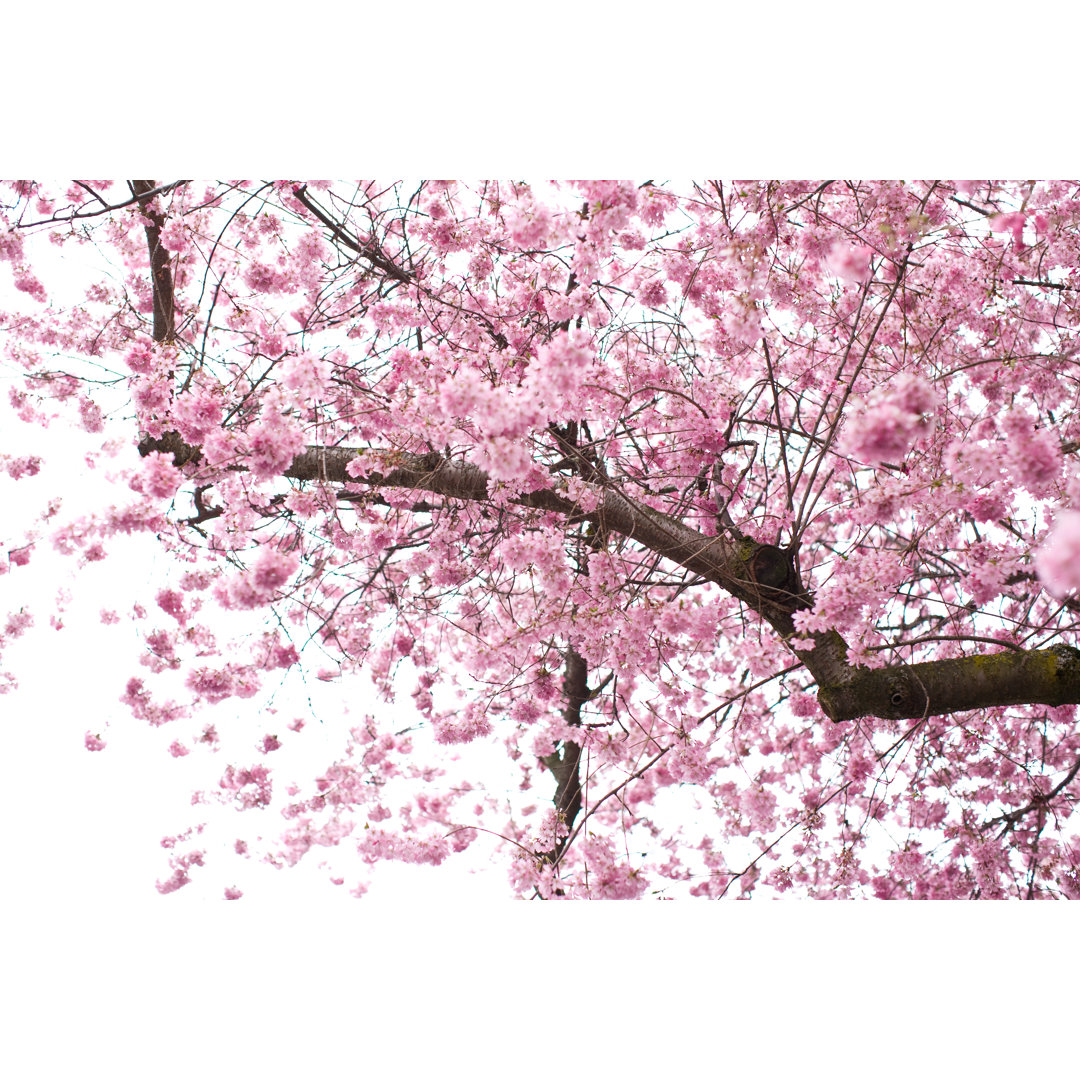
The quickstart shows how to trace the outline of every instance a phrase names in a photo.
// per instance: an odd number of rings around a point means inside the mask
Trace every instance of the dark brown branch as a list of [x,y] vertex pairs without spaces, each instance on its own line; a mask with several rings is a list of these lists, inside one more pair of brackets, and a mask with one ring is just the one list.
[[[1080,652],[1062,645],[1041,650],[980,655],[872,669],[850,666],[845,642],[835,631],[806,635],[807,645],[791,643],[796,634],[792,613],[813,603],[786,565],[789,553],[769,545],[704,534],[623,494],[612,486],[595,485],[596,507],[586,509],[553,487],[520,494],[513,502],[595,524],[598,530],[615,532],[717,584],[760,615],[790,646],[818,684],[820,707],[833,722],[851,721],[866,716],[908,720],[988,707],[1039,704],[1055,706],[1080,702]],[[423,455],[394,451],[361,451],[345,447],[308,447],[283,474],[288,478],[343,484],[407,488],[460,500],[482,502],[489,500],[490,479],[479,467],[434,453]],[[139,452],[171,453],[177,466],[197,464],[201,453],[173,432],[160,439],[143,438]],[[365,477],[352,479],[345,467],[359,458],[371,460],[372,467]]]
[[293,193],[303,206],[330,230],[337,241],[366,259],[389,277],[406,284],[413,281],[412,275],[398,266],[374,244],[360,242],[346,232],[343,227],[336,223],[307,195],[307,185],[293,186]]
[[161,243],[161,231],[164,225],[164,216],[151,206],[151,199],[160,191],[151,180],[132,180],[129,185],[138,200],[143,214],[147,219],[145,230],[150,258],[153,295],[153,340],[159,343],[167,343],[173,341],[175,332],[174,322],[175,300],[168,252]]
[[820,687],[819,704],[830,718],[839,722],[869,715],[892,719],[916,719],[983,708],[1035,704],[1051,706],[1080,703],[1080,651],[1061,644],[1046,649],[977,655],[875,669],[854,668],[851,677],[841,685]]
[[[566,740],[551,754],[544,757],[543,762],[556,779],[555,807],[559,818],[570,831],[582,807],[582,788],[580,776],[581,747],[577,742]],[[571,646],[565,654],[566,670],[563,681],[564,717],[567,724],[574,727],[581,727],[581,709],[590,696],[587,684],[587,663]],[[564,847],[564,841],[560,841],[553,852],[548,853],[548,859],[555,860]]]
[[57,210],[49,218],[28,222],[16,222],[11,226],[16,229],[28,229],[55,224],[59,222],[72,222],[100,216],[117,211],[149,198],[166,193],[189,181],[181,180],[153,188],[149,191],[133,194],[131,198],[114,203],[106,203],[99,194],[83,182],[75,182],[90,194],[96,202],[101,203],[101,209],[81,212],[73,208],[70,213]]
[[1077,287],[1061,283],[1039,280],[1013,279],[1012,284],[1051,289],[1062,291],[1077,291]]

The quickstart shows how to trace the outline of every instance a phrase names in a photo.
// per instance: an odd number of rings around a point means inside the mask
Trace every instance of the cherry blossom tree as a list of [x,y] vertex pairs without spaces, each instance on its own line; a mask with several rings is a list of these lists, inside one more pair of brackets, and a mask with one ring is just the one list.
[[[62,417],[101,437],[122,482],[114,506],[66,523],[51,511],[33,538],[7,538],[12,575],[47,541],[83,563],[107,558],[114,536],[144,531],[175,558],[175,582],[155,595],[141,664],[118,694],[140,722],[170,726],[172,754],[212,754],[229,706],[300,670],[337,681],[343,698],[370,679],[387,705],[349,728],[346,749],[306,786],[274,786],[279,736],[267,731],[259,759],[226,762],[217,793],[275,837],[262,855],[292,865],[314,847],[339,850],[359,867],[385,859],[441,864],[482,838],[520,896],[558,897],[794,895],[939,898],[1080,896],[1080,834],[1072,814],[1080,759],[1080,653],[1075,646],[1080,584],[1080,185],[1061,182],[376,183],[81,181],[65,187],[16,182],[3,186],[0,256],[21,299],[1,316],[5,364],[21,375],[10,402],[30,425]],[[61,253],[82,253],[82,300],[54,304],[43,236]],[[497,742],[507,751],[501,778],[458,776],[477,746]],[[38,466],[5,431],[3,469],[30,485]],[[188,883],[204,853],[177,848],[163,893]],[[216,620],[231,613],[257,619],[258,633],[223,640]],[[3,636],[18,636],[28,615],[14,612]],[[87,750],[107,752],[108,740],[88,732]]]

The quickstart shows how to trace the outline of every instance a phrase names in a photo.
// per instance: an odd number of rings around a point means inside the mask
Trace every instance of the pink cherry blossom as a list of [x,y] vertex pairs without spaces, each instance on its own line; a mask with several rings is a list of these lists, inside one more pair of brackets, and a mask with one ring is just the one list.
[[871,274],[871,259],[873,255],[873,250],[865,245],[852,245],[844,241],[837,241],[830,249],[827,262],[829,269],[838,277],[850,285],[860,285],[866,282]]
[[935,410],[936,398],[932,386],[920,377],[905,373],[898,376],[885,387],[872,392],[865,402],[857,404],[845,426],[841,447],[844,452],[867,464],[902,462],[918,439],[928,431],[930,424],[928,417]]
[[26,456],[15,458],[0,454],[0,467],[13,479],[20,479],[25,476],[35,476],[39,471],[41,463],[41,458],[37,456]]
[[1049,534],[1036,553],[1034,563],[1038,575],[1045,588],[1054,596],[1061,599],[1080,589],[1080,511],[1066,510],[1057,514]]
[[298,556],[267,547],[261,547],[248,571],[220,587],[217,592],[222,602],[229,606],[252,609],[260,606],[275,596],[294,575],[299,564]]

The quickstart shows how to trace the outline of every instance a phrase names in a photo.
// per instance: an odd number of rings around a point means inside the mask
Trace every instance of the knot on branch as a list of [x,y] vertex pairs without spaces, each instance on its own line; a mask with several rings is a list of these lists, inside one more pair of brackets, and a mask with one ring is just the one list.
[[927,703],[926,691],[916,678],[909,667],[899,667],[890,670],[884,686],[886,699],[882,706],[881,717],[889,719],[897,719],[910,718],[914,715],[920,715],[925,710]]
[[827,717],[835,723],[847,722],[868,715],[889,719],[909,719],[922,717],[927,710],[928,694],[919,673],[909,665],[873,670],[858,667],[850,669],[850,677],[841,683],[819,687],[818,702]]
[[796,569],[793,550],[765,544],[753,544],[746,562],[750,578],[758,588],[763,598],[790,612],[812,606],[809,596],[803,587]]
[[182,468],[186,465],[196,463],[201,459],[201,449],[186,443],[176,431],[170,431],[158,438],[154,438],[149,435],[143,435],[138,445],[139,456],[146,457],[149,453],[157,452],[172,455],[174,465],[178,468]]
[[1059,663],[1059,677],[1075,679],[1080,678],[1080,650],[1061,643],[1049,646],[1048,651],[1055,654]]

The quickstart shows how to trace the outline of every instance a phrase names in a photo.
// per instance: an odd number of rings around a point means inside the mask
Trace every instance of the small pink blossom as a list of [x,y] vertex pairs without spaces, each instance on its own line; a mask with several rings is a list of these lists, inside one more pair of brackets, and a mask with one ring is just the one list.
[[34,621],[32,614],[23,609],[10,615],[4,629],[4,635],[12,638],[20,636],[26,630],[33,625]]
[[0,232],[0,261],[15,262],[21,258],[23,253],[23,236],[13,229],[3,228]]
[[221,421],[222,411],[220,400],[215,397],[207,390],[195,387],[178,396],[172,408],[172,421],[180,435],[189,442],[200,443],[210,431],[218,427]]
[[1000,428],[1008,438],[1007,459],[1007,469],[1018,483],[1035,496],[1044,498],[1052,495],[1054,486],[1061,477],[1063,462],[1060,438],[1051,430],[1037,430],[1035,419],[1019,410],[1011,410],[1000,420]]
[[103,415],[99,406],[89,398],[83,398],[78,405],[83,429],[94,434],[102,431],[104,427]]
[[299,564],[299,556],[282,552],[270,546],[263,546],[250,569],[239,578],[227,584],[223,583],[217,587],[217,595],[225,606],[246,609],[254,609],[274,599],[278,592],[294,575]]
[[609,838],[590,835],[580,843],[581,856],[588,868],[587,886],[584,876],[581,883],[574,888],[572,895],[576,898],[610,899],[615,900],[640,898],[648,886],[648,880],[628,862],[621,862]]
[[295,392],[300,400],[306,403],[322,398],[331,384],[334,368],[330,362],[307,352],[287,357],[281,364],[281,381],[284,386]]
[[741,302],[735,307],[725,313],[720,321],[726,333],[738,344],[745,346],[752,347],[759,343],[762,337],[762,322],[761,315],[751,303]]
[[218,784],[223,790],[234,792],[241,809],[263,808],[270,804],[272,793],[272,782],[269,772],[265,766],[258,765],[247,768],[238,769],[230,764]]
[[88,731],[85,734],[85,746],[88,751],[96,752],[105,749],[106,743],[98,736]]
[[200,697],[210,703],[218,703],[233,695],[235,691],[232,673],[227,665],[225,669],[211,669],[204,667],[194,669],[188,674],[185,685]]
[[16,269],[14,276],[14,284],[16,289],[29,295],[43,303],[47,301],[47,294],[41,282],[31,272]]
[[138,408],[140,421],[147,430],[159,432],[163,430],[159,417],[168,411],[171,399],[171,385],[165,376],[147,375],[134,377],[130,385],[132,398]]
[[174,465],[170,455],[154,452],[147,455],[143,462],[141,474],[131,481],[131,487],[157,498],[173,498],[184,477]]
[[449,853],[449,845],[443,837],[428,839],[421,839],[391,834],[379,829],[366,829],[357,844],[357,851],[367,862],[372,863],[381,860],[390,860],[418,864],[440,865]]
[[[163,895],[174,892],[190,883],[191,879],[188,871],[191,866],[195,865],[200,866],[204,865],[204,852],[197,851],[181,856],[174,856],[169,860],[175,871],[166,881],[156,883],[157,890]],[[163,846],[168,846],[163,842]]]
[[1080,589],[1080,511],[1066,510],[1058,513],[1048,536],[1034,557],[1035,570],[1047,591],[1057,599],[1063,599]]
[[41,464],[41,458],[36,456],[27,456],[16,458],[11,458],[6,455],[0,455],[0,467],[13,479],[19,480],[24,476],[32,476],[38,474]]
[[478,446],[474,456],[475,463],[487,472],[493,480],[510,483],[528,479],[533,469],[533,460],[527,446],[519,440],[498,437],[485,440]]
[[187,615],[184,610],[182,594],[173,590],[160,590],[157,594],[155,599],[159,607],[182,625],[187,622]]
[[445,714],[434,719],[433,726],[437,742],[446,744],[465,743],[490,734],[492,728],[489,720],[475,703],[456,713]]
[[282,474],[289,466],[295,457],[305,449],[304,431],[295,420],[279,412],[271,410],[262,420],[249,431],[250,467],[253,475],[261,481]]
[[1012,212],[996,215],[990,219],[990,226],[996,232],[1010,232],[1014,243],[1022,246],[1023,242],[1022,237],[1027,214],[1020,212]]
[[667,303],[668,297],[666,285],[662,280],[655,278],[643,284],[638,290],[637,297],[644,306],[654,308],[661,308]]
[[837,277],[846,282],[857,285],[863,284],[871,278],[871,262],[873,255],[872,249],[864,245],[852,245],[844,241],[837,241],[830,250],[827,260],[828,267]]
[[506,212],[506,220],[510,231],[512,242],[517,246],[529,249],[543,248],[547,242],[551,227],[552,219],[550,210],[544,205],[534,204],[530,206],[512,208]]
[[299,655],[294,645],[277,641],[270,646],[263,665],[268,669],[275,669],[288,667],[299,662]]
[[937,397],[932,385],[920,377],[905,373],[898,376],[885,386],[874,391],[864,403],[856,404],[846,421],[840,444],[842,452],[866,464],[899,463],[903,461],[918,439],[929,431],[932,425],[930,417],[936,409]]

